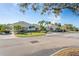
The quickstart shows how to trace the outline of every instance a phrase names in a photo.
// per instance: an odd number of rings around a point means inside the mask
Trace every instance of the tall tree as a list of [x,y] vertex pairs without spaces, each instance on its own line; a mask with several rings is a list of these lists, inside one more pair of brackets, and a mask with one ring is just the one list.
[[43,31],[45,30],[45,21],[43,20],[41,21],[38,22],[38,23],[40,27],[40,30]]

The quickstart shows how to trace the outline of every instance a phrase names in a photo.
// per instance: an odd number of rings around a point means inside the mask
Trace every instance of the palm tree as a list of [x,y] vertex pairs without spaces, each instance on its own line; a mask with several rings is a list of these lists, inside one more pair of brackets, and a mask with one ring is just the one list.
[[45,25],[49,26],[48,25],[52,23],[49,21],[45,21]]
[[45,24],[45,21],[43,20],[41,21],[39,21],[38,24],[42,26],[46,25]]
[[46,24],[44,20],[40,21],[38,23],[40,27],[41,32],[42,31],[45,31],[46,30],[45,26]]

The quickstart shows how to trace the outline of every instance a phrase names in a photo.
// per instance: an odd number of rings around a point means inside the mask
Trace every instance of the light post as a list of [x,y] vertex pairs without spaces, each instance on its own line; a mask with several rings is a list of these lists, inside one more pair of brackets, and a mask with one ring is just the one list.
[[15,37],[14,28],[13,24],[12,26],[11,24],[12,31],[11,29],[12,35],[14,37]]

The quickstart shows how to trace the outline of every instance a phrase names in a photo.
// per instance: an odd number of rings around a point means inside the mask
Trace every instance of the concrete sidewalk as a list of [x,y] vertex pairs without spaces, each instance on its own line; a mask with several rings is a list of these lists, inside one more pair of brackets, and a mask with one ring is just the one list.
[[16,36],[9,34],[11,35],[0,35],[0,39],[7,39],[18,38]]

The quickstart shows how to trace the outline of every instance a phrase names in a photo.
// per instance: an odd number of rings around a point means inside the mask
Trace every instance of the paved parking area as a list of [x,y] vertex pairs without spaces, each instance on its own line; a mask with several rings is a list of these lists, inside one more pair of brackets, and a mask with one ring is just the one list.
[[[31,56],[29,55],[34,56],[34,55],[37,56],[43,56],[47,55],[48,56],[52,54],[58,50],[65,47],[79,47],[79,39],[78,41],[79,37],[79,33],[53,33],[49,34],[45,35],[47,36],[34,37],[20,38],[15,38],[11,36],[10,38],[9,35],[2,36],[2,38],[0,35],[0,55],[6,55],[7,57],[7,55],[11,56],[9,55],[14,56],[20,56],[18,55],[23,56],[29,56],[27,55]],[[6,39],[1,39],[4,38]],[[31,43],[34,42],[36,43]]]

